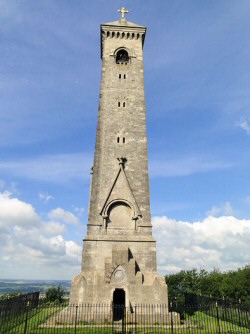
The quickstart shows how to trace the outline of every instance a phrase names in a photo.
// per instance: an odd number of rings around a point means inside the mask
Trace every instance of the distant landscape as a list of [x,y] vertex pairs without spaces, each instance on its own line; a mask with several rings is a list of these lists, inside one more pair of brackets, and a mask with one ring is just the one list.
[[65,290],[66,295],[68,295],[70,291],[71,284],[71,280],[27,280],[21,279],[17,280],[11,279],[0,279],[0,296],[4,294],[21,293],[25,293],[39,291],[43,293],[49,288],[56,286],[62,286]]

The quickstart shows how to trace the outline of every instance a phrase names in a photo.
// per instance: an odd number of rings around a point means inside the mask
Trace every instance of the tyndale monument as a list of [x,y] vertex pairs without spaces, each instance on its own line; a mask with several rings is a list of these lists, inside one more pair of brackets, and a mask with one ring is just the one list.
[[148,170],[148,155],[146,125],[146,113],[144,89],[144,72],[143,49],[147,28],[127,21],[125,15],[126,11],[123,7],[120,11],[122,15],[121,20],[101,25],[101,46],[102,72],[94,162],[92,174],[87,235],[84,240],[82,259],[82,268],[80,274],[73,278],[70,302],[78,305],[84,303],[94,304],[101,303],[122,305],[132,307],[137,304],[167,304],[167,286],[164,278],[157,273],[156,254],[156,242],[153,237],[150,210]]

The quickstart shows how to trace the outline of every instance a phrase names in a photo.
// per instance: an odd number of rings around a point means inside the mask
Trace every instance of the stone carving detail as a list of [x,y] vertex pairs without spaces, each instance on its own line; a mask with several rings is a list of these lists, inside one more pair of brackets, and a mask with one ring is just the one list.
[[127,159],[124,157],[121,157],[117,158],[117,159],[119,163],[119,165],[123,165],[124,168],[126,161],[127,163]]

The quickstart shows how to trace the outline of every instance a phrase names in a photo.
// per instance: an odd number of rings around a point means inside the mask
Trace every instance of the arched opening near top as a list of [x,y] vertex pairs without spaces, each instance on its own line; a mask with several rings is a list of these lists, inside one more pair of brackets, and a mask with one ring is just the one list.
[[116,54],[116,64],[121,64],[125,63],[125,64],[129,62],[129,57],[128,52],[124,49],[120,49]]
[[108,207],[107,213],[108,215],[108,222],[107,220],[108,226],[106,227],[111,228],[134,229],[133,216],[133,211],[130,206],[129,203],[124,201],[119,200],[114,202]]

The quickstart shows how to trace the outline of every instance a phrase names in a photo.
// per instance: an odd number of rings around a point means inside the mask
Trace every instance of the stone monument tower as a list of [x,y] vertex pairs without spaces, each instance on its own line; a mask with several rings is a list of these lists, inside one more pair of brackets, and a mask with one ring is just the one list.
[[143,47],[147,28],[127,21],[124,14],[128,12],[123,8],[119,11],[122,15],[121,20],[101,25],[101,45],[102,73],[95,153],[92,177],[89,210],[88,230],[84,242],[81,273],[73,278],[70,303],[75,304],[88,303],[92,304],[101,303],[131,306],[138,304],[167,304],[167,286],[163,277],[158,275],[156,261],[156,242],[152,236],[152,228],[150,212],[148,171],[148,158],[146,124],[146,112],[144,90],[144,78]]

